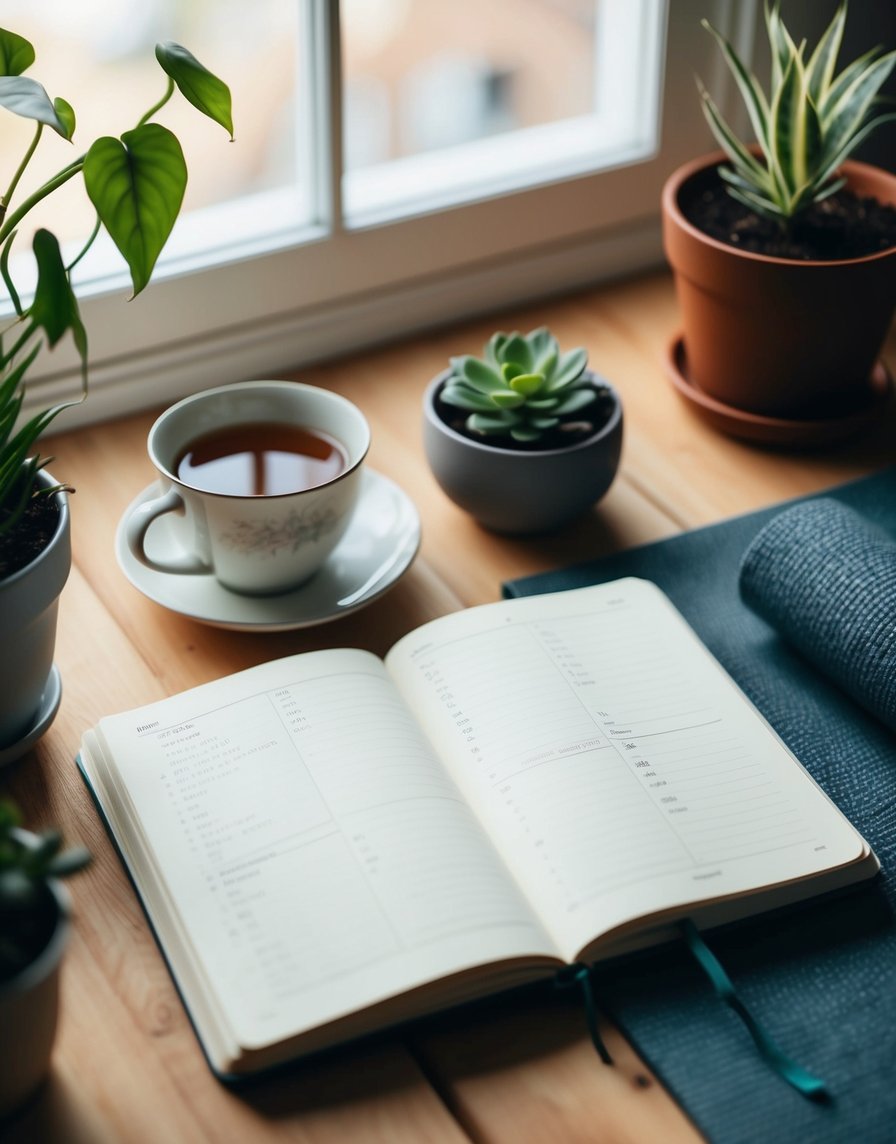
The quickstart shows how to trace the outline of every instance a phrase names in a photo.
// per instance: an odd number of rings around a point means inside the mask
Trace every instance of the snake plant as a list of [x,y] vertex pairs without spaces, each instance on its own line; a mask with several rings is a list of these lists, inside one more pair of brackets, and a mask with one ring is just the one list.
[[771,53],[771,75],[768,95],[725,38],[705,20],[701,24],[716,38],[746,107],[759,149],[751,149],[736,136],[705,89],[700,85],[703,111],[716,139],[732,164],[718,168],[730,194],[749,208],[784,225],[808,208],[839,190],[846,181],[837,174],[842,163],[871,132],[896,116],[894,112],[878,114],[880,89],[896,63],[896,50],[881,54],[881,48],[872,49],[835,74],[847,13],[846,0],[839,5],[830,23],[808,60],[805,40],[797,44],[781,19],[779,3],[765,3],[765,22]]
[[[177,90],[196,108],[232,134],[230,89],[182,47],[172,43],[158,44],[154,54],[168,81],[163,96],[121,138],[101,137],[34,191],[18,196],[19,184],[47,128],[71,143],[76,125],[74,109],[62,98],[51,99],[42,84],[22,74],[35,61],[35,50],[27,39],[0,27],[0,107],[34,122],[34,133],[0,197],[0,272],[15,317],[0,333],[0,537],[17,525],[32,497],[57,490],[36,484],[38,473],[50,461],[32,453],[37,440],[61,411],[87,397],[87,340],[70,274],[104,227],[128,265],[135,295],[148,284],[158,257],[181,210],[188,170],[178,138],[167,128],[151,120]],[[32,245],[37,268],[37,282],[31,300],[22,301],[10,271],[10,252],[24,222],[33,208],[79,173],[97,216],[95,227],[80,252],[66,264],[55,236],[44,227],[35,232]],[[43,347],[52,348],[69,332],[81,360],[81,398],[52,406],[20,424],[27,373]]]
[[468,354],[450,359],[452,371],[440,394],[442,402],[469,412],[464,425],[471,433],[496,438],[508,437],[520,443],[538,442],[544,433],[557,427],[596,400],[597,392],[585,370],[588,352],[580,347],[561,354],[557,340],[547,328],[541,327],[527,334],[496,332],[487,342],[482,359]]

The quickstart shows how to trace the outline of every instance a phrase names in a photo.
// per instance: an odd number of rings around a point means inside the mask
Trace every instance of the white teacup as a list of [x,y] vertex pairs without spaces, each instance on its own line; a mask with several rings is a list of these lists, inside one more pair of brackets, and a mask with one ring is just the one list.
[[[292,589],[311,577],[322,565],[345,533],[358,500],[363,464],[371,441],[365,416],[350,401],[323,388],[289,381],[248,381],[202,391],[171,406],[156,421],[148,434],[147,452],[159,475],[160,495],[139,505],[126,522],[126,538],[133,556],[155,571],[180,574],[213,574],[224,586],[243,594],[271,594]],[[200,441],[259,425],[309,431],[333,442],[332,463],[323,484],[272,493],[263,485],[236,493],[203,486],[203,470],[185,471],[182,459]],[[185,518],[171,524],[183,551],[168,558],[147,553],[146,537],[152,523],[169,512]]]

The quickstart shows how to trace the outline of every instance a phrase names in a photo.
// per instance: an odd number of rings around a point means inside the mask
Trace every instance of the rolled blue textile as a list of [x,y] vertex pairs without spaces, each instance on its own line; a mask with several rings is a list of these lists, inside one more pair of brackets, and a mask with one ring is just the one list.
[[896,730],[896,541],[849,507],[826,497],[800,503],[781,512],[762,528],[743,555],[738,581],[743,601],[824,674],[889,727]]

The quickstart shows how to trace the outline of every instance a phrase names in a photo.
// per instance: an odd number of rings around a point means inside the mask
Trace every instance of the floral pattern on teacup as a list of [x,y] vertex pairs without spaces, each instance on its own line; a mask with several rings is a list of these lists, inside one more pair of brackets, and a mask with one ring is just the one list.
[[221,534],[221,541],[236,551],[251,555],[264,554],[273,557],[285,549],[295,552],[304,544],[316,542],[334,530],[340,523],[342,516],[331,509],[321,510],[308,508],[300,513],[293,509],[286,518],[275,520],[268,519],[260,522],[232,521],[229,530]]

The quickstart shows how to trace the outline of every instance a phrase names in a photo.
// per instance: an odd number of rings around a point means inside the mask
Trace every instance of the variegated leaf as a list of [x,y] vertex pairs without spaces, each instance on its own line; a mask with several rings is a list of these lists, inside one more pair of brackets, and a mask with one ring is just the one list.
[[720,146],[726,153],[731,161],[745,178],[751,178],[757,181],[768,181],[767,173],[756,158],[739,139],[724,119],[713,100],[705,89],[701,89],[703,111],[712,132]]
[[816,47],[806,67],[809,94],[816,109],[821,107],[832,80],[835,64],[841,45],[846,15],[846,3],[841,3],[829,25]]
[[701,23],[715,38],[734,77],[747,109],[752,127],[761,148],[765,151],[768,144],[769,107],[766,98],[755,78],[747,69],[731,45],[705,18]]
[[877,93],[892,71],[896,60],[896,50],[879,59],[862,75],[857,76],[852,84],[843,94],[832,112],[825,134],[825,162],[842,149],[845,143],[860,130]]

